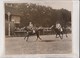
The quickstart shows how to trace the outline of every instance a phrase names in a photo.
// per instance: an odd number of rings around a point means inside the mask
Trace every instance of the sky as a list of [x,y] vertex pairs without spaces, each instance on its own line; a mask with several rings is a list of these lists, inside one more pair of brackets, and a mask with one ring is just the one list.
[[49,6],[53,8],[54,9],[59,9],[63,8],[68,10],[71,11],[72,11],[72,2],[70,1],[42,1],[44,2],[40,1],[42,2],[38,1],[40,2],[32,2],[37,4],[40,5]]
[[[72,9],[73,5],[72,0],[17,0],[18,3],[19,2],[23,3],[21,2],[26,3],[35,3],[39,5],[42,5],[52,7],[54,9],[62,9],[62,8],[66,9],[70,11],[72,11]],[[13,0],[15,1],[17,1],[15,0]],[[10,1],[11,1],[12,0],[10,0]]]

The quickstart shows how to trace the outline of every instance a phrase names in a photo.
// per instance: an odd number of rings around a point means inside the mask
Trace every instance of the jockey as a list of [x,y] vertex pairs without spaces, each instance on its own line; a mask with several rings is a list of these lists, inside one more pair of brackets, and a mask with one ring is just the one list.
[[37,32],[35,31],[35,27],[33,27],[32,30],[33,33]]
[[61,31],[63,31],[63,30],[60,23],[58,21],[56,24],[56,28]]

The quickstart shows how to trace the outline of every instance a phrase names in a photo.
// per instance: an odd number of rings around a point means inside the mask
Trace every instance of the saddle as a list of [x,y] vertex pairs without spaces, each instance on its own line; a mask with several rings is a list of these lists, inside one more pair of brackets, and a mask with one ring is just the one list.
[[59,31],[62,32],[64,30],[61,28],[55,28]]
[[59,32],[62,32],[64,30],[61,28],[57,30],[61,31]]

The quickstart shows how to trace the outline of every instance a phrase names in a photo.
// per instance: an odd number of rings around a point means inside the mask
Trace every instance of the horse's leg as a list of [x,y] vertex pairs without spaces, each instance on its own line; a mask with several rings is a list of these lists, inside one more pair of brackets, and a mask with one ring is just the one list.
[[26,41],[28,41],[29,37],[28,36]]
[[62,40],[62,38],[59,33],[59,36]]
[[37,41],[39,37],[40,40],[42,40],[39,35],[40,34],[35,34],[37,35],[37,39],[36,39]]
[[42,40],[39,36],[38,38],[41,40]]
[[66,30],[65,32],[65,36],[68,37],[67,32]]
[[36,35],[37,37],[36,42],[38,40],[38,36]]
[[63,39],[63,32],[61,32],[62,36]]
[[57,39],[57,35],[56,33],[56,37]]
[[24,41],[25,39],[27,36],[27,34],[24,38]]
[[65,33],[66,37],[68,37],[67,33],[66,35]]
[[36,42],[38,39],[37,37]]
[[59,35],[56,33],[56,38],[59,38],[57,36]]
[[26,32],[24,39],[28,36],[28,32]]
[[67,37],[68,37],[67,33],[66,36]]
[[27,41],[28,41],[30,35],[28,33],[27,38],[26,42]]

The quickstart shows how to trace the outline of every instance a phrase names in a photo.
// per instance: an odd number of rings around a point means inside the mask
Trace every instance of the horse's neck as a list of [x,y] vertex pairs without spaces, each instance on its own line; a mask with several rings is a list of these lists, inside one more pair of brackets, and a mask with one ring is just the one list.
[[52,29],[54,26],[53,25],[49,28]]

